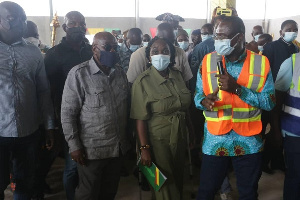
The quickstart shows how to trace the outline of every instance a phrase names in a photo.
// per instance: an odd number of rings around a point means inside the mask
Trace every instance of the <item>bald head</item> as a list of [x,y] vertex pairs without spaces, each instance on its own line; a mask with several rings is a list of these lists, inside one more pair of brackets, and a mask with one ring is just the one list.
[[141,45],[142,41],[143,34],[141,30],[138,28],[131,28],[128,32],[127,37],[127,41],[132,45]]
[[66,24],[68,20],[73,19],[75,18],[80,20],[81,21],[85,21],[85,17],[78,11],[71,11],[67,13],[64,19],[64,23]]
[[96,45],[100,43],[104,45],[107,43],[116,43],[116,39],[115,38],[111,33],[107,32],[101,32],[97,33],[94,37],[93,42],[93,46],[94,44]]
[[158,25],[157,30],[157,35],[158,37],[167,39],[172,43],[174,43],[175,39],[175,36],[173,27],[168,23],[162,23]]

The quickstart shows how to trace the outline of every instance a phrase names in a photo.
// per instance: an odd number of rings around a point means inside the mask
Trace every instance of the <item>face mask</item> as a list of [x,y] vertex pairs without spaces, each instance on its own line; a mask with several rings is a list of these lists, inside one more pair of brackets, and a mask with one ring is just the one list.
[[118,46],[122,46],[123,43],[118,43]]
[[257,42],[259,38],[259,36],[262,34],[259,34],[255,36],[254,37],[255,42]]
[[174,30],[175,39],[177,37],[178,31],[179,30]]
[[168,66],[170,62],[170,56],[168,55],[164,55],[161,54],[157,55],[151,56],[151,62],[154,67],[159,71],[161,71],[165,70]]
[[84,28],[80,27],[74,27],[70,28],[67,28],[67,32],[70,37],[70,39],[74,41],[75,42],[79,42],[83,41],[83,38],[84,40],[86,30]]
[[258,50],[262,52],[263,50],[263,46],[258,46]]
[[100,51],[100,58],[99,60],[101,64],[102,65],[112,68],[118,61],[118,54],[116,52],[104,51]]
[[213,35],[201,35],[202,41],[202,42],[210,38],[212,38]]
[[143,46],[146,47],[148,46],[148,42],[143,42]]
[[291,42],[297,38],[298,32],[285,32],[284,35],[283,39],[287,42]]
[[184,50],[185,51],[189,46],[189,42],[185,41],[181,42],[178,42],[180,48]]
[[25,39],[35,45],[35,46],[39,47],[40,43],[40,40],[36,38],[32,37],[27,37],[29,38],[25,38]]
[[222,55],[226,56],[231,54],[236,46],[237,44],[237,43],[232,47],[230,46],[231,40],[235,38],[238,34],[237,34],[231,39],[215,40],[214,44],[216,52],[221,55]]
[[133,45],[131,43],[129,49],[133,52],[134,52],[141,46],[139,45]]

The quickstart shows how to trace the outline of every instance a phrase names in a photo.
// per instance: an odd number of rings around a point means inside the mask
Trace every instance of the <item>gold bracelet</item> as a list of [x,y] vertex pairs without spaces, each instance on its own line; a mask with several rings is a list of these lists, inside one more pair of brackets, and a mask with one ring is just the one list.
[[147,144],[147,145],[142,146],[141,145],[140,150],[145,149],[149,149],[150,147],[151,146]]

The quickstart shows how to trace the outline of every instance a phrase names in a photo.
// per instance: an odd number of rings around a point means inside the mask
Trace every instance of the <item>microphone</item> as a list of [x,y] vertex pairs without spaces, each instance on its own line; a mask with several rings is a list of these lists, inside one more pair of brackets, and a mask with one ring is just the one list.
[[223,59],[222,55],[217,54],[217,58],[216,59],[219,72],[219,74],[224,75],[225,73],[222,60],[223,60]]

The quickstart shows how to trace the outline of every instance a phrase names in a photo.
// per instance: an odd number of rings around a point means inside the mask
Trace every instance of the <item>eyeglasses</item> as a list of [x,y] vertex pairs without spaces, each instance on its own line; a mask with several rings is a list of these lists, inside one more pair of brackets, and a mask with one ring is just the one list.
[[[106,51],[113,51],[111,50],[117,51],[118,47],[118,45],[116,44],[111,45],[113,44],[105,44],[100,46]],[[102,49],[100,49],[97,47],[100,51]]]
[[240,34],[238,33],[231,38],[227,37],[229,36],[223,35],[218,35],[214,34],[212,38],[215,40],[219,40],[228,39],[232,40],[234,38],[238,35]]

